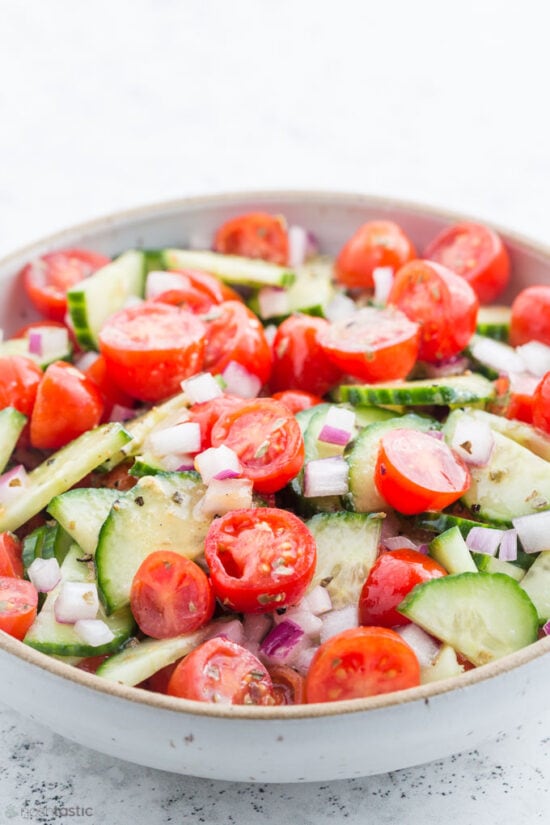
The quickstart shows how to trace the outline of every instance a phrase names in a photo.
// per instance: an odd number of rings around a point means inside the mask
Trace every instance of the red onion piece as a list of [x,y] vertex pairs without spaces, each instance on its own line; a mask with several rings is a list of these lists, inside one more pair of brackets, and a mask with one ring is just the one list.
[[151,450],[154,454],[161,457],[169,455],[173,453],[195,453],[199,451],[201,446],[201,433],[199,424],[195,422],[186,421],[169,427],[152,432],[149,436],[148,442]]
[[30,330],[28,337],[28,341],[29,353],[38,356],[42,356],[42,335],[41,331],[37,330]]
[[200,473],[205,484],[208,484],[213,478],[219,478],[219,474],[226,471],[233,471],[238,475],[242,475],[242,468],[238,457],[232,449],[224,445],[214,448],[210,448],[198,454],[195,458],[195,466],[198,472]]
[[318,637],[322,626],[322,619],[312,613],[303,599],[299,605],[288,608],[283,615],[274,614],[274,618],[275,626],[285,621],[291,621],[298,625],[303,631],[306,636],[310,637]]
[[223,396],[223,391],[219,383],[211,373],[203,372],[182,381],[181,386],[191,404],[202,403]]
[[518,546],[517,548],[518,537],[516,529],[509,529],[504,532],[499,548],[498,556],[500,560],[510,562],[517,560],[517,554]]
[[357,627],[359,625],[357,605],[351,605],[340,609],[331,611],[323,616],[323,624],[320,634],[320,639],[321,643],[345,630]]
[[323,425],[318,437],[319,441],[336,445],[345,446],[352,437],[356,420],[356,416],[355,411],[333,405],[328,410],[325,417]]
[[547,510],[542,512],[518,517],[512,519],[512,523],[517,532],[518,537],[523,549],[527,553],[537,553],[541,551],[550,549],[550,511]]
[[466,538],[466,544],[471,551],[477,552],[488,555],[495,556],[505,531],[493,528],[479,527],[472,527]]
[[263,319],[268,319],[288,315],[290,310],[288,294],[287,290],[277,287],[263,287],[258,293],[259,316]]
[[243,620],[244,637],[249,642],[260,643],[265,636],[272,625],[272,618],[267,614],[245,614]]
[[439,362],[435,364],[430,364],[426,363],[424,367],[426,374],[429,378],[438,378],[455,375],[461,375],[469,368],[469,362],[466,357],[457,355],[445,361]]
[[488,464],[494,448],[495,441],[493,431],[487,422],[476,419],[465,414],[458,420],[451,437],[450,446],[466,463],[472,466],[482,467]]
[[123,422],[131,419],[136,417],[136,411],[132,408],[127,407],[122,405],[114,404],[109,417],[109,422]]
[[269,632],[260,645],[260,652],[272,661],[281,664],[288,663],[292,656],[296,651],[296,647],[301,643],[304,637],[304,631],[299,625],[292,621],[288,620],[284,620]]
[[156,271],[157,270],[148,272],[146,283],[145,292],[145,296],[147,300],[153,300],[164,293],[175,290],[180,290],[186,286],[188,282],[186,276],[182,277],[181,273],[165,271],[164,270]]
[[305,261],[308,254],[309,241],[307,232],[302,226],[292,225],[288,229],[288,244],[289,248],[288,257],[288,263],[290,267],[297,267],[302,265]]
[[386,549],[390,551],[401,549],[417,550],[418,546],[407,537],[405,536],[396,536],[384,539],[383,543]]
[[103,620],[97,619],[80,619],[74,623],[74,629],[78,636],[87,644],[93,647],[98,647],[102,645],[107,644],[112,641],[115,637],[113,632]]
[[27,572],[29,579],[35,587],[38,592],[47,593],[54,589],[61,579],[61,573],[59,564],[56,558],[42,559],[44,558],[36,558],[28,568]]
[[313,658],[318,649],[318,645],[313,645],[309,646],[305,646],[299,650],[293,662],[293,666],[298,670],[298,672],[305,676],[307,674]]
[[516,353],[520,356],[526,370],[533,375],[539,378],[543,377],[550,369],[550,347],[539,341],[534,340],[516,348]]
[[542,626],[542,630],[545,635],[550,635],[550,621],[548,621]]
[[220,480],[234,479],[240,477],[240,472],[231,468],[227,468],[220,470],[217,474],[213,476],[213,479]]
[[56,620],[61,623],[73,624],[81,619],[95,619],[99,608],[97,588],[94,583],[72,582],[64,582],[61,586],[54,604],[54,611]]
[[24,493],[27,483],[28,478],[26,470],[23,465],[17,465],[0,476],[0,504],[6,505],[20,497]]
[[98,352],[88,351],[79,356],[75,360],[74,365],[82,372],[86,372],[95,362],[100,356]]
[[433,662],[440,649],[440,643],[417,625],[411,623],[395,629],[406,643],[411,647],[415,654],[421,667],[427,667]]
[[316,459],[306,463],[304,475],[304,497],[319,497],[333,495],[343,495],[348,492],[349,487],[348,482],[349,467],[344,458],[338,456],[322,459]]
[[226,389],[228,393],[244,398],[253,398],[257,396],[261,388],[261,382],[257,376],[249,372],[239,363],[235,361],[230,361],[222,374],[222,377],[226,385]]
[[474,359],[490,367],[500,373],[508,374],[512,372],[523,372],[525,369],[523,361],[513,348],[506,344],[492,339],[476,335],[470,344],[470,351]]
[[327,588],[317,585],[302,599],[301,605],[305,603],[307,605],[307,609],[316,616],[318,616],[331,610],[332,606],[331,598]]
[[331,322],[338,321],[351,316],[357,311],[357,307],[354,301],[348,296],[343,293],[337,293],[325,308],[325,317]]
[[320,431],[318,438],[319,441],[340,446],[345,446],[349,441],[351,437],[351,433],[344,430],[329,426],[325,424]]
[[390,266],[385,266],[381,267],[375,267],[372,273],[374,284],[374,295],[373,299],[375,304],[382,307],[386,306],[389,293],[392,286],[394,275],[394,269]]
[[209,483],[205,494],[199,506],[202,517],[220,516],[232,510],[251,508],[253,500],[253,484],[251,480],[244,478],[229,478],[221,480],[217,478],[212,478]]
[[207,638],[223,637],[237,644],[242,645],[244,640],[244,630],[242,622],[236,618],[232,620],[215,624],[213,634]]

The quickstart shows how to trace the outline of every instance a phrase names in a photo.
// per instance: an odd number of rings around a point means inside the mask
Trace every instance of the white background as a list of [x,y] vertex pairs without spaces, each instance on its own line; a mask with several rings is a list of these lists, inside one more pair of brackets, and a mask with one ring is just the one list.
[[[523,2],[418,0],[313,2],[309,0],[188,0],[99,0],[83,3],[66,0],[0,0],[0,254],[64,226],[122,208],[189,194],[242,189],[283,188],[339,189],[412,199],[468,213],[550,242],[550,163],[549,46],[550,8],[545,0]],[[240,823],[435,823],[452,819],[457,822],[543,823],[550,819],[548,790],[550,716],[533,707],[531,722],[520,731],[514,729],[514,698],[510,700],[510,734],[478,750],[435,764],[380,777],[310,786],[241,786],[171,776],[118,762],[70,744],[1,707],[0,821],[23,822],[22,805],[50,811],[48,822],[63,821],[52,811],[59,805],[89,807],[91,823]]]

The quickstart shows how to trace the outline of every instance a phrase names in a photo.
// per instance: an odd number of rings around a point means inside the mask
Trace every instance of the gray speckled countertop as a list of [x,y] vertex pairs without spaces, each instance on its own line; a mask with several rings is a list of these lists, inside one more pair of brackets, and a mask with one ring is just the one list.
[[[197,193],[250,188],[302,188],[341,189],[412,199],[464,211],[543,240],[550,240],[550,109],[547,104],[549,8],[545,0],[506,5],[494,0],[468,0],[452,5],[432,0],[390,0],[385,4],[362,1],[264,0],[96,0],[90,5],[61,0],[0,0],[0,254],[71,223],[132,205]],[[0,823],[84,821],[92,823],[280,823],[400,823],[547,822],[550,818],[550,714],[533,707],[530,722],[518,731],[513,728],[514,706],[510,701],[510,732],[474,751],[425,766],[365,779],[298,786],[241,785],[175,776],[117,761],[70,743],[1,706]]]

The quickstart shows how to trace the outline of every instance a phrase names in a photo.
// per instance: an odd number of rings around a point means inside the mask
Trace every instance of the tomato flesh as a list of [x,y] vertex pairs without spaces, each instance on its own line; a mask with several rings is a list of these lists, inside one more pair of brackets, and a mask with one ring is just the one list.
[[550,285],[538,285],[536,286],[528,287],[520,292],[513,302],[511,311],[510,332],[509,338],[511,346],[516,347],[534,340],[550,346]]
[[220,226],[215,235],[214,247],[217,252],[238,255],[251,258],[257,258],[281,265],[287,265],[289,251],[288,236],[284,219],[267,213],[257,212],[239,216],[226,222]]
[[10,577],[23,578],[24,571],[22,559],[22,544],[20,540],[10,532],[4,532],[0,534],[0,577]]
[[37,392],[43,373],[39,366],[32,360],[23,356],[14,355],[0,357],[0,408],[13,407],[30,418],[35,401]]
[[226,413],[237,409],[242,406],[243,402],[242,398],[228,394],[223,395],[205,402],[194,404],[189,411],[189,421],[199,424],[201,435],[201,452],[211,446],[211,436],[212,430],[217,421]]
[[18,639],[22,640],[36,617],[38,600],[38,592],[31,582],[9,576],[11,577],[0,577],[0,630]]
[[303,410],[308,409],[323,402],[323,399],[318,395],[304,391],[298,390],[284,390],[284,391],[273,393],[272,398],[282,403],[294,414]]
[[206,345],[204,361],[204,369],[214,374],[222,374],[230,362],[237,362],[253,375],[257,376],[261,383],[265,384],[270,377],[272,365],[272,354],[263,327],[252,311],[239,301],[225,301],[210,312],[210,317],[206,324]]
[[371,289],[374,285],[373,276],[374,269],[380,267],[390,267],[395,270],[416,257],[416,251],[411,241],[400,227],[392,221],[379,220],[368,222],[361,226],[340,251],[335,264],[335,275],[338,282],[349,288]]
[[342,377],[341,370],[329,359],[320,343],[320,337],[331,328],[325,319],[304,315],[293,315],[283,321],[278,328],[273,344],[273,367],[270,382],[270,388],[274,392],[297,389],[322,396],[335,386]]
[[279,665],[269,665],[267,669],[272,680],[274,700],[276,705],[287,705],[302,704],[306,702],[305,691],[305,678],[293,668],[287,665],[277,664]]

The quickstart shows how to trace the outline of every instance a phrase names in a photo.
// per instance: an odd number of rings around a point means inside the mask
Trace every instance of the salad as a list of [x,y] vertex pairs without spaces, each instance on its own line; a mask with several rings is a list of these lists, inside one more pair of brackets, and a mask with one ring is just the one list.
[[459,675],[533,643],[550,628],[550,285],[523,289],[510,307],[497,304],[510,279],[510,260],[496,232],[475,222],[450,225],[421,252],[400,226],[386,219],[366,222],[331,260],[307,228],[288,225],[283,217],[259,212],[237,216],[220,226],[209,249],[126,250],[112,260],[91,250],[64,248],[27,263],[19,277],[30,305],[42,317],[0,342],[0,630],[43,652],[111,681],[201,702],[265,705],[330,702],[392,692]]

